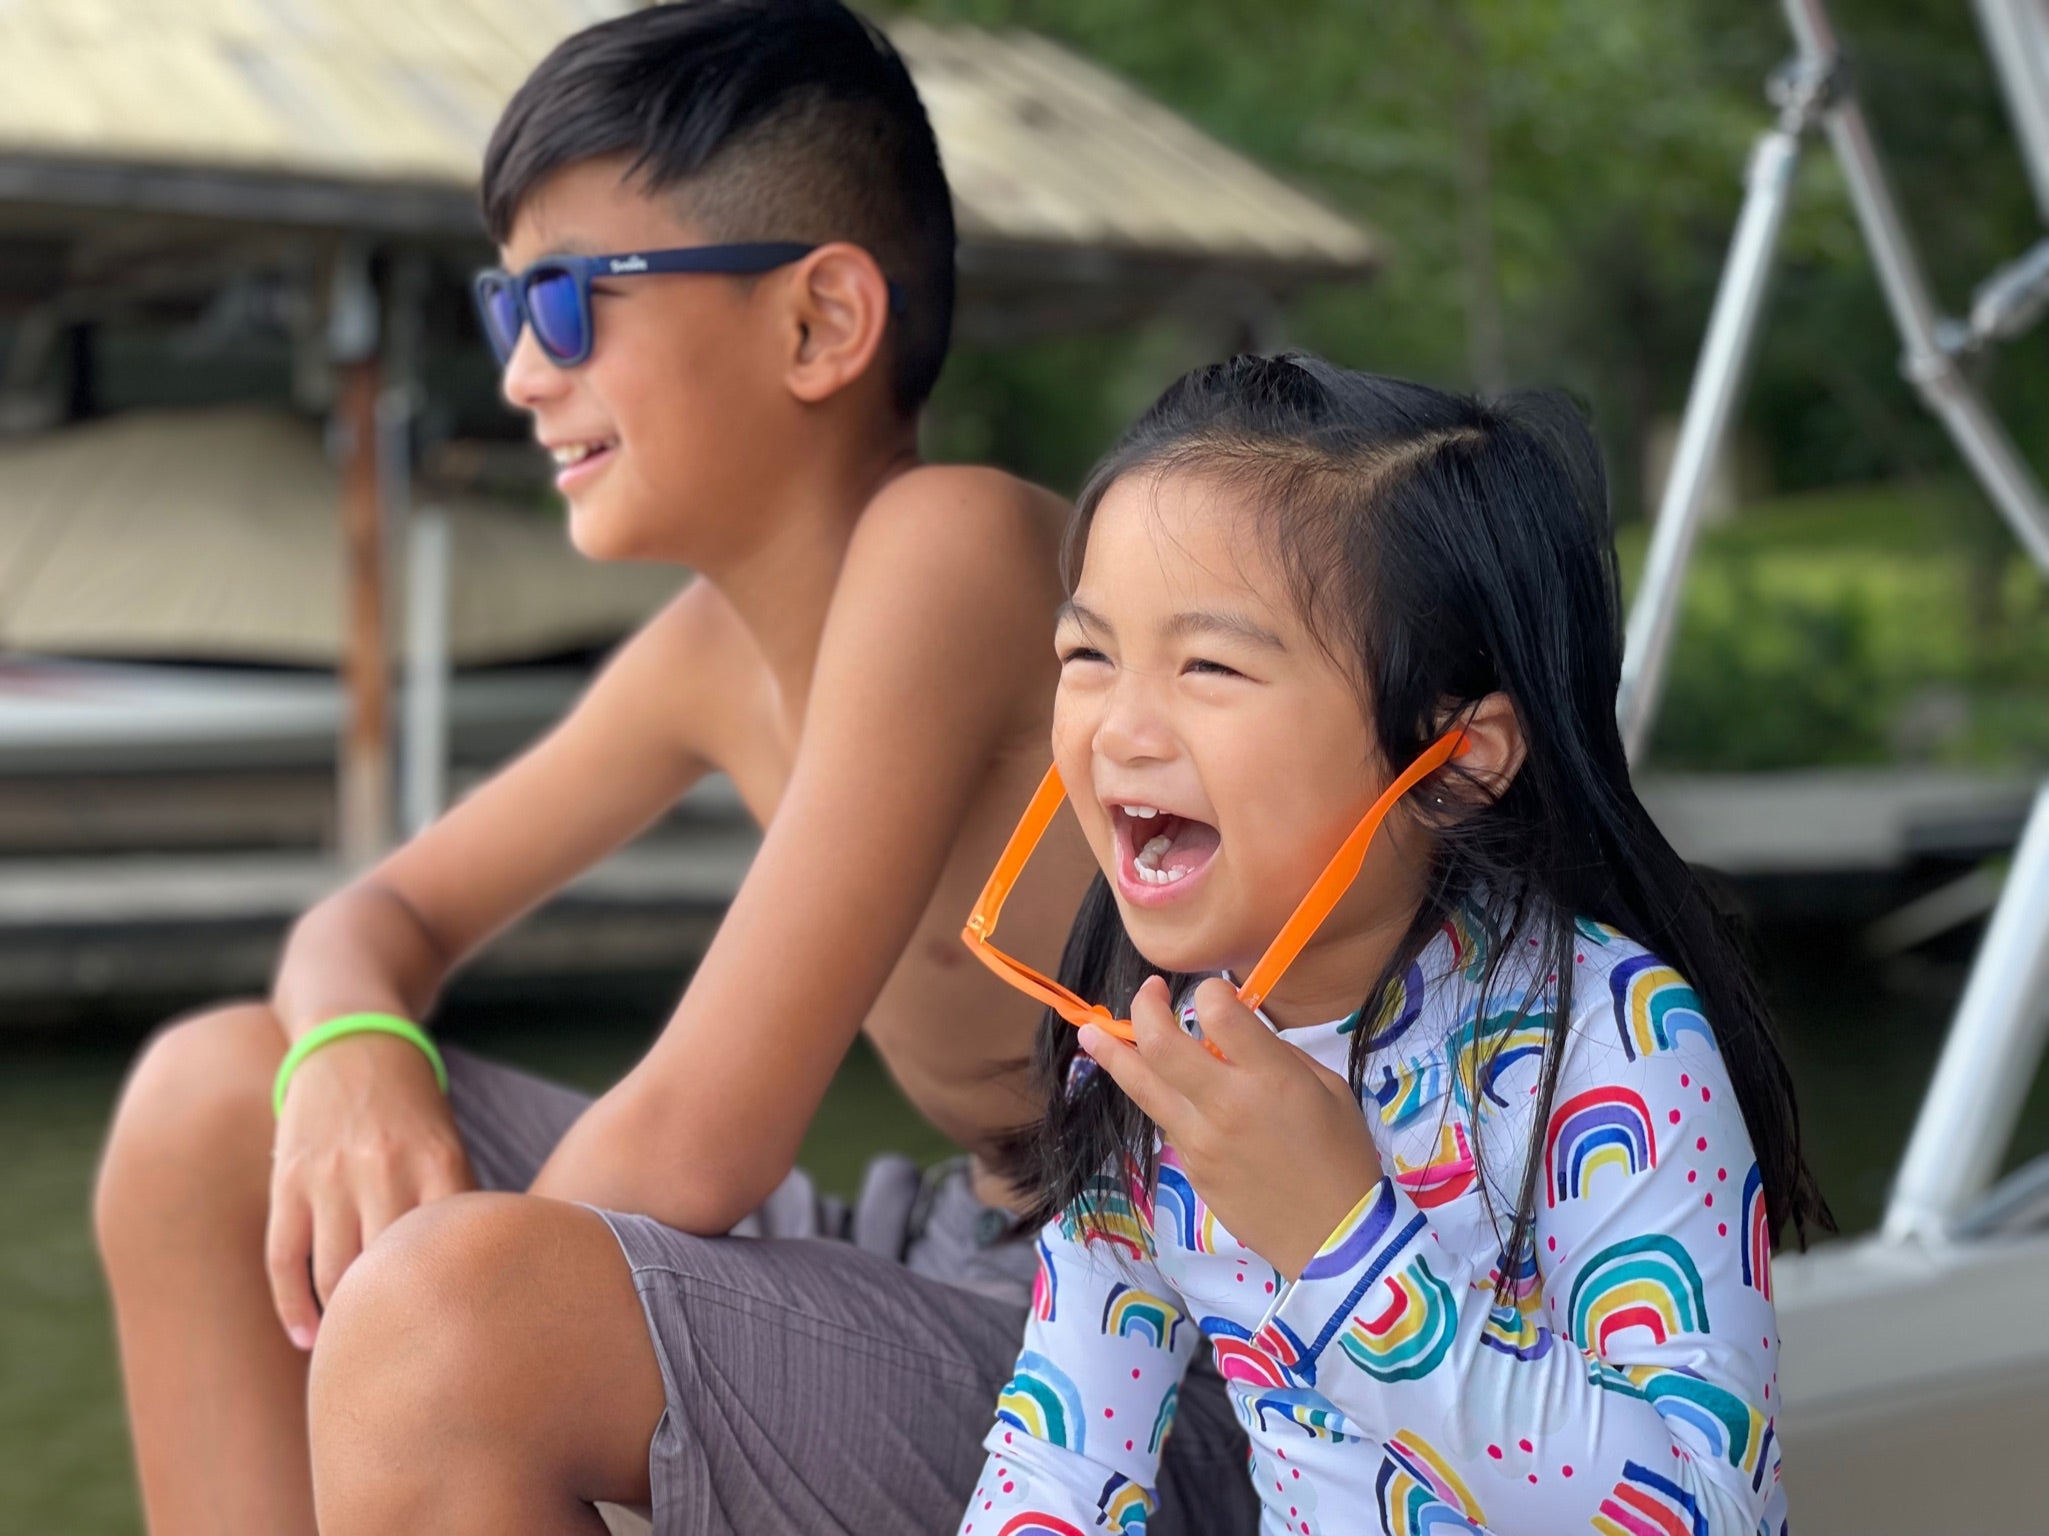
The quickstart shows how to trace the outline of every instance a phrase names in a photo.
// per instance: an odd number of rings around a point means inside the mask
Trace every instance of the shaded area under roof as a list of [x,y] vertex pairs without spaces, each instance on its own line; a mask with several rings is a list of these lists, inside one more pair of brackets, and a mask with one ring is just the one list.
[[[334,512],[338,483],[316,428],[282,411],[250,410],[137,412],[0,445],[0,651],[86,656],[151,657],[334,665],[343,652],[346,590],[337,576],[343,554]],[[687,579],[673,567],[601,565],[581,558],[568,544],[561,514],[497,505],[478,498],[444,498],[454,528],[449,648],[460,666],[518,660],[606,644],[639,623]]]
[[[0,202],[124,208],[253,221],[441,235],[475,235],[474,180],[482,148],[502,103],[549,46],[575,28],[628,7],[607,0],[10,0],[0,6],[0,57],[8,61],[8,86],[0,95]],[[1118,263],[1227,266],[1267,286],[1370,271],[1377,243],[1365,230],[1234,153],[1106,71],[1039,37],[899,19],[888,23],[926,98],[955,192],[967,276],[1063,253],[1093,253],[1060,277],[1109,276]]]

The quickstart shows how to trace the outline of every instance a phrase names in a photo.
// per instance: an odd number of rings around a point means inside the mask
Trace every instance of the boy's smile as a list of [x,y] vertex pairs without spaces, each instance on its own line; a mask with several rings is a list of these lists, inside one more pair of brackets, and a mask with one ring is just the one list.
[[[591,355],[578,367],[558,367],[525,329],[504,368],[503,391],[508,403],[532,415],[536,439],[556,464],[555,486],[569,502],[571,539],[585,555],[602,560],[649,559],[703,565],[725,553],[705,542],[733,531],[732,507],[759,500],[781,475],[770,449],[789,403],[771,371],[781,349],[762,330],[775,322],[759,300],[774,278],[744,284],[722,275],[638,275],[590,281]],[[573,163],[552,175],[524,200],[500,256],[514,273],[542,257],[670,248],[709,243],[679,212],[679,194],[646,195],[626,173],[626,160],[615,157]]]

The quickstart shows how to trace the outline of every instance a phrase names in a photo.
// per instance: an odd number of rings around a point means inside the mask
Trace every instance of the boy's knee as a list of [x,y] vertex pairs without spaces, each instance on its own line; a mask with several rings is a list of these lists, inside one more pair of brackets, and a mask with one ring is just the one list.
[[309,1390],[316,1455],[353,1437],[394,1438],[401,1444],[438,1429],[462,1432],[464,1420],[487,1416],[498,1400],[489,1383],[492,1367],[504,1361],[506,1294],[520,1284],[523,1243],[529,1238],[531,1196],[479,1192],[456,1195],[413,1209],[377,1238],[345,1272],[323,1316],[313,1357]]
[[146,1042],[126,1082],[113,1117],[94,1190],[94,1227],[103,1254],[120,1247],[124,1237],[153,1216],[182,1221],[191,1218],[190,1200],[214,1200],[268,1187],[264,1160],[270,1141],[269,1084],[285,1044],[271,1009],[259,1002],[220,1007],[164,1026]]
[[[478,1476],[530,1476],[579,1456],[576,1442],[596,1413],[581,1410],[594,1379],[605,1384],[598,1397],[631,1396],[616,1382],[608,1331],[594,1290],[606,1264],[625,1269],[614,1242],[597,1218],[573,1206],[525,1195],[477,1192],[453,1196],[409,1212],[371,1245],[342,1276],[320,1325],[309,1380],[309,1428],[322,1521],[347,1509],[346,1528],[401,1527],[432,1519],[435,1503],[463,1468]],[[642,1460],[660,1396],[658,1372],[645,1360],[655,1404],[632,1452]],[[644,1353],[647,1338],[636,1309],[628,1320]]]

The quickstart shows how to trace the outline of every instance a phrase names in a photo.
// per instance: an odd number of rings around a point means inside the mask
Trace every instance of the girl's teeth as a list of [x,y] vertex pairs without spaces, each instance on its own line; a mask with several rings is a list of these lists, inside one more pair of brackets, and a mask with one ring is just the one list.
[[1142,861],[1150,860],[1154,865],[1173,845],[1171,839],[1164,835],[1158,835],[1149,840],[1139,851],[1138,858]]
[[1137,819],[1154,819],[1160,814],[1156,808],[1145,806],[1125,806],[1124,811],[1127,816]]

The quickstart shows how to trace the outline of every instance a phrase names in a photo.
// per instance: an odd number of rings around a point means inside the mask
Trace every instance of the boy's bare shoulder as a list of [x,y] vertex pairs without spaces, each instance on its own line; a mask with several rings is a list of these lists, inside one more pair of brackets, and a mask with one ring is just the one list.
[[916,580],[930,579],[994,605],[984,616],[996,627],[1017,621],[1042,627],[1049,603],[1060,600],[1059,547],[1068,511],[1067,503],[1052,492],[995,468],[963,465],[933,465],[909,470],[888,482],[865,508],[850,545],[838,602],[900,602]]
[[694,751],[707,750],[706,727],[713,723],[722,683],[729,683],[735,666],[753,656],[746,629],[726,598],[712,582],[693,578],[625,641],[606,668],[599,689],[641,722],[641,729],[654,729],[671,738],[681,731]]

